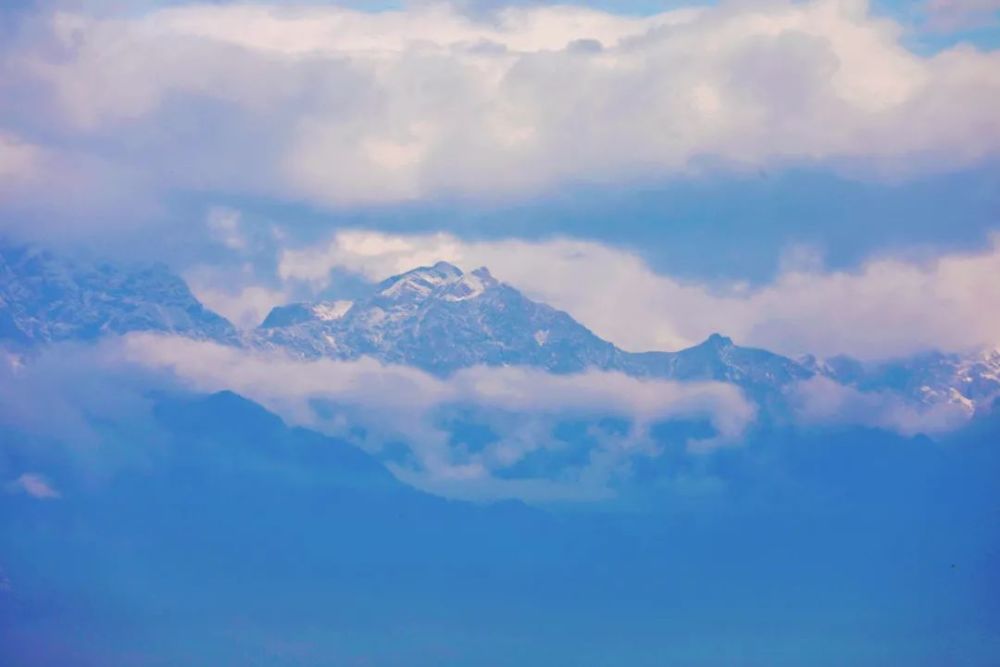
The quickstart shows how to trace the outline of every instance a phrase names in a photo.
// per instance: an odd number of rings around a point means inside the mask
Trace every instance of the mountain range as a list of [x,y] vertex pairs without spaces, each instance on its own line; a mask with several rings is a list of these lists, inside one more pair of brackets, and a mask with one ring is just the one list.
[[33,345],[69,340],[91,340],[107,334],[123,334],[135,331],[154,331],[228,343],[238,343],[237,330],[226,319],[203,306],[193,295],[184,281],[162,265],[140,266],[119,266],[107,263],[91,263],[72,260],[38,249],[0,245],[0,340],[22,345]]
[[[598,337],[565,313],[531,300],[481,269],[467,274],[448,264],[418,268],[382,282],[354,302],[297,303],[276,308],[258,328],[241,332],[198,302],[181,279],[161,267],[92,265],[33,250],[0,248],[0,365],[6,350],[44,373],[51,360],[61,364],[52,378],[18,370],[0,382],[0,664],[81,666],[222,664],[455,666],[732,664],[821,665],[945,664],[992,665],[996,633],[998,497],[1000,409],[933,440],[853,423],[813,429],[772,419],[711,456],[693,455],[684,443],[711,425],[683,418],[649,427],[649,446],[636,447],[625,424],[598,411],[532,427],[530,415],[500,414],[546,446],[490,470],[488,480],[514,484],[482,502],[466,502],[438,489],[421,490],[394,472],[419,467],[410,442],[388,442],[378,451],[366,446],[364,425],[324,435],[227,390],[205,395],[168,383],[130,385],[123,373],[100,379],[68,367],[84,355],[44,358],[35,352],[55,343],[149,331],[312,359],[373,357],[445,375],[471,364],[526,365],[561,374],[596,367],[643,377],[708,378],[737,384],[762,401],[794,393],[798,381],[817,377],[922,403],[948,401],[981,408],[997,389],[997,355],[963,356],[932,353],[872,366],[846,358],[798,360],[737,345],[720,334],[681,352],[629,353]],[[459,457],[493,445],[492,421],[460,406],[435,422]],[[568,485],[605,487],[608,493],[567,509],[560,496],[517,502],[522,490]],[[887,663],[886,637],[905,646]],[[608,472],[606,453],[628,457]],[[820,613],[802,613],[820,599]]]
[[105,335],[142,331],[162,332],[256,349],[282,350],[301,359],[328,358],[347,360],[370,357],[385,363],[408,365],[442,376],[470,366],[527,366],[564,374],[593,369],[621,372],[634,377],[679,380],[712,380],[737,384],[760,402],[779,395],[795,382],[819,376],[862,391],[890,393],[917,405],[958,404],[971,413],[990,405],[1000,393],[1000,349],[966,356],[935,351],[874,365],[843,356],[822,360],[809,356],[796,360],[764,350],[736,345],[730,338],[715,333],[697,346],[674,352],[627,352],[596,335],[566,313],[530,299],[481,268],[467,273],[444,261],[384,279],[358,301],[295,303],[274,308],[257,328],[243,332],[199,302],[181,278],[162,266],[122,266],[72,261],[37,249],[0,246],[0,341],[24,348],[64,340],[90,340]]

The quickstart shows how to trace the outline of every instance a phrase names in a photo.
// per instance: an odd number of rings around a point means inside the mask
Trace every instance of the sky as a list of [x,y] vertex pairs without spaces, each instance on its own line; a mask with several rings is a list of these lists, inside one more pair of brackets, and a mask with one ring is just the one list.
[[[5,5],[0,56],[0,208],[5,236],[128,259],[164,261],[187,278],[201,299],[244,326],[254,325],[275,304],[294,299],[348,298],[367,282],[433,259],[489,263],[499,278],[573,313],[586,325],[627,349],[679,349],[717,331],[786,353],[886,358],[928,349],[964,351],[995,345],[997,288],[990,284],[998,259],[1000,104],[997,4],[989,0],[902,2],[745,0],[716,3],[644,2],[551,4],[543,2],[207,3],[40,2]],[[505,266],[506,249],[517,246],[536,261]]]
[[[801,375],[773,395],[722,381],[653,379],[595,368],[567,376],[530,367],[473,366],[446,375],[372,359],[296,358],[280,350],[147,332],[41,346],[22,356],[0,348],[0,661],[19,665],[540,665],[992,665],[999,650],[996,412],[957,393],[916,399],[899,387],[940,370],[934,350],[993,362],[991,392],[1000,344],[1000,0],[350,0],[232,1],[14,0],[0,3],[0,246],[34,244],[64,256],[166,266],[208,307],[249,331],[281,304],[358,299],[385,278],[444,260],[469,271],[481,266],[531,299],[552,305],[627,352],[682,350],[716,334],[791,357],[897,362],[874,388]],[[153,270],[171,299],[184,291]]]

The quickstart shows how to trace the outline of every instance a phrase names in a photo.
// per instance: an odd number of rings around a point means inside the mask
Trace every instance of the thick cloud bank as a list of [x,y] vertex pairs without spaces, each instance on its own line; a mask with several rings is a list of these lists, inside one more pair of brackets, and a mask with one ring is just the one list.
[[864,0],[775,1],[682,9],[640,19],[576,7],[511,7],[481,17],[440,5],[417,4],[403,10],[365,12],[339,7],[252,4],[190,5],[117,15],[59,12],[32,17],[2,52],[0,127],[0,174],[16,170],[18,181],[4,183],[3,196],[55,206],[43,183],[86,183],[84,203],[110,204],[103,190],[121,191],[122,178],[135,198],[144,190],[212,189],[297,199],[330,205],[401,201],[451,194],[493,197],[533,192],[571,181],[617,182],[693,171],[720,164],[738,168],[819,162],[874,175],[945,169],[994,154],[1000,143],[1000,54],[962,46],[924,57],[904,48],[900,26],[871,14]]

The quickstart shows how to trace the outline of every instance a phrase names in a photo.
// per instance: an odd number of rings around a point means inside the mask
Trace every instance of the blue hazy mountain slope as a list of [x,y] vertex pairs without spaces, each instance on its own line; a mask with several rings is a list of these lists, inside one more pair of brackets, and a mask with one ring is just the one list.
[[[154,398],[155,459],[100,480],[70,464],[46,470],[60,483],[61,499],[45,502],[22,495],[0,495],[0,562],[7,584],[0,594],[0,663],[13,665],[224,664],[296,665],[519,666],[804,665],[993,665],[1000,645],[1000,606],[993,594],[1000,582],[993,556],[1000,541],[997,423],[984,418],[952,441],[940,444],[859,429],[818,432],[771,431],[742,447],[686,464],[679,448],[654,463],[717,480],[716,493],[671,495],[656,487],[657,470],[637,470],[637,485],[653,501],[632,512],[549,513],[516,504],[474,505],[426,496],[395,481],[377,462],[346,443],[285,426],[278,418],[230,393],[206,397],[163,395]],[[0,445],[6,469],[32,469],[32,457]],[[119,425],[97,425],[109,440],[122,437]]]
[[195,338],[235,343],[236,331],[228,321],[203,306],[192,294],[183,280],[161,265],[130,267],[109,264],[72,261],[37,249],[0,244],[0,339],[22,344],[33,344],[67,340],[88,340],[107,334],[120,334],[132,331],[153,331],[175,333]]

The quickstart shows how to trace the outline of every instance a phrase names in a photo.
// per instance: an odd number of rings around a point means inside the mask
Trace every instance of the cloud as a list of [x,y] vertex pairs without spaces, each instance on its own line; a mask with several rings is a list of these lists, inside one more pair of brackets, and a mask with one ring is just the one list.
[[44,160],[43,150],[36,146],[27,143],[17,137],[7,133],[0,133],[0,176],[5,182],[21,180],[29,180],[37,177]]
[[[142,334],[126,336],[115,354],[126,361],[151,370],[166,372],[193,390],[207,392],[229,389],[255,400],[292,423],[358,440],[371,452],[388,457],[387,445],[400,442],[408,446],[416,464],[392,460],[389,464],[400,478],[428,490],[469,498],[514,497],[537,500],[601,497],[609,493],[607,484],[625,470],[634,456],[654,456],[657,451],[648,429],[659,422],[675,419],[707,420],[714,428],[715,436],[689,441],[688,446],[697,451],[739,442],[756,411],[735,386],[710,382],[682,383],[640,380],[616,373],[590,372],[565,377],[527,368],[468,368],[444,380],[413,368],[383,365],[369,358],[348,362],[329,360],[303,361],[278,353],[261,353],[182,338]],[[587,453],[584,464],[568,464],[545,479],[504,474],[533,453],[567,446],[552,435],[557,424],[568,419],[598,420],[607,417],[626,419],[630,425],[626,433],[597,434],[595,448]],[[442,410],[462,409],[495,430],[495,438],[480,446],[454,441],[452,431],[440,422]]]
[[244,250],[249,242],[241,231],[241,212],[235,209],[219,206],[211,207],[206,217],[206,223],[213,238],[232,250]]
[[311,284],[316,291],[326,286],[332,269],[357,273],[372,281],[444,258],[470,270],[485,264],[500,279],[524,291],[529,296],[566,311],[598,334],[629,350],[677,349],[701,342],[712,332],[723,331],[741,342],[790,354],[850,354],[867,360],[894,357],[929,349],[961,351],[1000,343],[1000,286],[994,278],[1000,274],[1000,237],[984,252],[945,255],[924,261],[889,257],[872,259],[854,271],[825,271],[815,254],[796,251],[773,282],[752,288],[742,283],[709,285],[687,282],[654,272],[637,253],[594,242],[562,238],[534,242],[521,240],[465,241],[449,234],[395,235],[356,230],[337,232],[328,242],[282,252],[278,266],[279,277],[288,282]]
[[854,424],[889,430],[909,436],[920,434],[933,435],[952,431],[968,423],[973,411],[967,400],[936,403],[929,406],[921,406],[906,402],[900,396],[887,392],[865,392],[838,384],[826,378],[817,377],[799,383],[787,391],[798,419],[807,424],[831,425]]
[[641,18],[567,6],[506,7],[483,17],[440,5],[417,4],[402,10],[367,12],[341,7],[250,4],[188,5],[120,15],[55,12],[28,26],[4,53],[5,96],[19,102],[0,106],[0,125],[26,126],[27,136],[46,137],[50,150],[70,146],[115,165],[95,191],[115,190],[115,172],[165,191],[221,191],[300,200],[336,207],[450,196],[520,196],[577,181],[612,183],[661,178],[721,166],[735,169],[817,163],[869,174],[901,174],[963,166],[995,153],[1000,143],[1000,54],[960,46],[926,58],[904,49],[899,25],[871,15],[861,0],[819,0],[797,3],[775,1],[678,10]]
[[[43,468],[50,464],[73,461],[87,477],[96,479],[105,477],[124,465],[145,464],[160,444],[152,412],[153,402],[148,393],[150,388],[168,388],[162,377],[135,367],[126,367],[111,346],[65,343],[46,347],[23,357],[0,350],[0,419],[5,435],[0,447],[10,460]],[[109,438],[107,430],[96,425],[114,424],[117,438]]]
[[[430,492],[466,499],[518,498],[534,502],[595,500],[610,497],[641,461],[658,457],[676,445],[685,446],[691,457],[721,447],[741,444],[755,420],[757,408],[735,386],[722,383],[653,381],[594,371],[572,375],[554,375],[530,368],[469,368],[443,379],[410,367],[384,365],[367,358],[351,362],[295,359],[278,352],[258,352],[165,335],[132,334],[87,345],[56,344],[21,364],[12,365],[0,392],[0,418],[14,437],[4,445],[20,459],[40,468],[52,461],[74,461],[90,477],[103,478],[126,467],[151,465],[163,445],[151,412],[151,392],[187,390],[198,392],[237,391],[283,417],[287,422],[343,438],[382,459],[399,479]],[[790,388],[788,398],[799,423],[821,425],[859,424],[909,434],[938,434],[963,426],[969,419],[969,409],[962,403],[916,406],[887,393],[864,393],[817,378]],[[681,441],[665,440],[658,427],[668,421],[711,425],[707,435],[699,427]],[[43,478],[26,477],[8,486],[8,490],[46,495],[57,490]],[[93,432],[92,423],[116,424],[114,441]]]
[[[136,218],[150,222],[154,203],[149,200],[151,188],[130,165],[82,149],[35,142],[19,134],[4,130],[0,119],[0,210],[5,214],[0,226],[0,232],[16,231],[20,236],[30,238],[43,237],[48,240],[85,235],[97,228],[110,233],[122,230],[122,220],[115,218],[92,218],[94,214],[115,209],[131,209],[128,225],[133,225]],[[0,96],[4,93],[0,73]]]
[[195,272],[191,288],[196,297],[209,308],[225,317],[238,327],[244,329],[252,329],[261,323],[272,308],[289,303],[289,294],[283,290],[257,286],[238,287],[234,290],[198,282],[200,273]]
[[205,227],[212,242],[200,253],[196,252],[199,262],[185,269],[182,275],[196,297],[209,308],[221,314],[240,328],[252,328],[260,324],[273,307],[295,301],[298,292],[274,278],[276,257],[284,238],[281,229],[268,222],[255,219],[247,220],[241,210],[227,206],[216,205],[209,207],[204,217]]
[[61,495],[44,476],[36,473],[24,473],[12,482],[8,483],[6,487],[9,493],[22,493],[41,500],[52,500],[60,498]]

